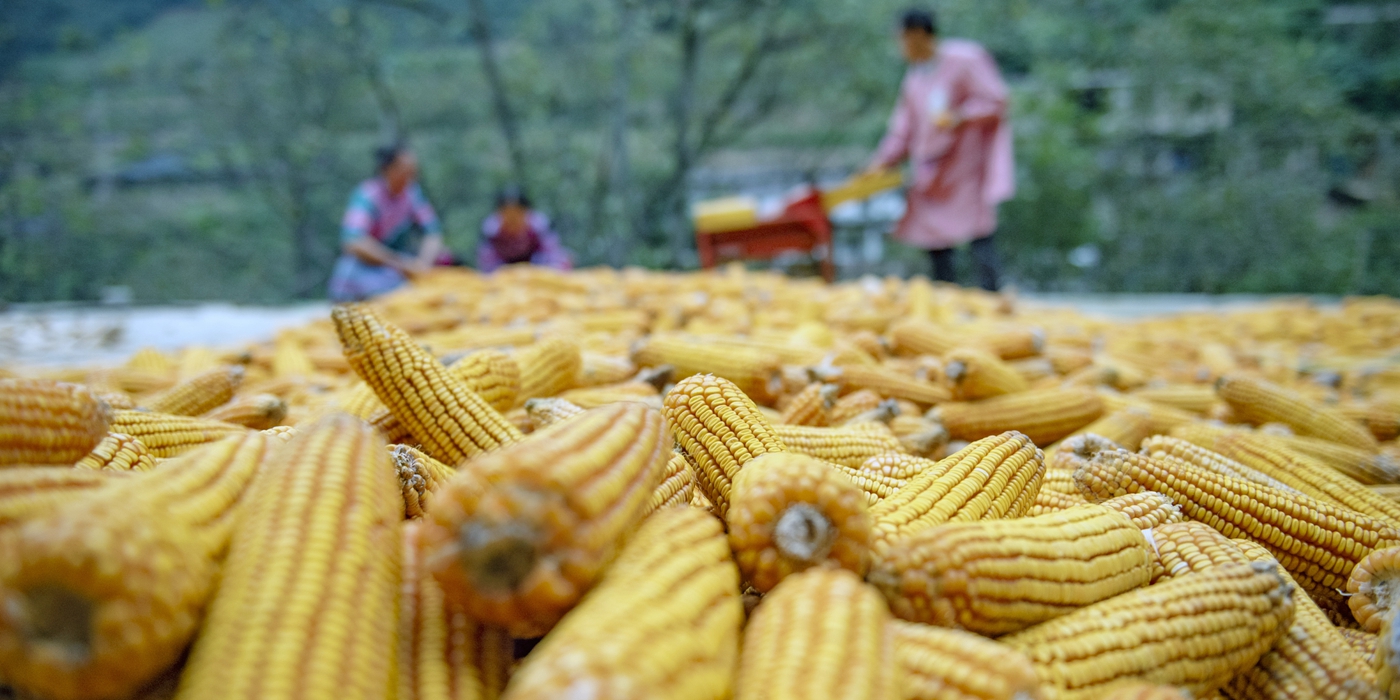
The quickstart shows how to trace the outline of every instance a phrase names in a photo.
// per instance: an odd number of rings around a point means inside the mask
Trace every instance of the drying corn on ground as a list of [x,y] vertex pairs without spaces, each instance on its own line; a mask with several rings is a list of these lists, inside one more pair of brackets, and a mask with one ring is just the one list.
[[336,307],[328,317],[250,347],[139,351],[122,365],[0,371],[0,697],[58,700],[637,698],[999,700],[1400,698],[1400,301],[1366,298],[1323,309],[1290,300],[1238,310],[1110,323],[1066,310],[1021,311],[1012,297],[894,278],[830,286],[735,268],[705,274],[512,269],[490,276],[448,269],[373,303]]

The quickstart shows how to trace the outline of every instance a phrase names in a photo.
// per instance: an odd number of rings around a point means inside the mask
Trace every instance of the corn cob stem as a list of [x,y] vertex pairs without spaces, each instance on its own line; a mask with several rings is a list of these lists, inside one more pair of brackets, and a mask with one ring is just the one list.
[[16,464],[73,464],[90,452],[107,434],[111,410],[86,389],[76,385],[43,380],[0,379],[0,467]]
[[175,662],[196,631],[200,612],[215,583],[216,562],[225,549],[243,491],[270,450],[270,439],[254,432],[232,437],[168,463],[155,472],[129,477],[40,517],[0,532],[0,675],[24,689],[50,698],[116,698],[129,695]]
[[119,433],[109,433],[93,450],[74,465],[78,469],[117,471],[149,471],[155,469],[155,459],[141,441],[131,436]]
[[338,413],[307,427],[277,451],[247,497],[248,503],[235,532],[219,586],[180,683],[177,698],[280,699],[305,698],[381,699],[393,694],[396,687],[396,592],[400,583],[402,502],[383,440],[361,421]]
[[678,382],[665,398],[665,414],[678,446],[692,459],[696,468],[696,484],[722,516],[727,510],[732,482],[745,463],[763,453],[788,451],[771,424],[758,410],[754,403],[732,382],[709,375],[696,375]]
[[158,394],[143,400],[141,405],[154,412],[174,415],[197,416],[229,402],[243,379],[244,368],[236,365],[212,369],[184,381]]
[[[732,692],[743,612],[739,597],[738,573],[731,558],[718,520],[691,507],[659,512],[640,527],[597,586],[578,607],[571,611],[527,658],[510,683],[505,699],[519,700],[573,697],[707,699],[726,697]],[[600,630],[627,631],[600,636]]]
[[1214,691],[1257,662],[1287,630],[1294,615],[1294,590],[1270,564],[1258,562],[1223,566],[1127,593],[1001,639],[1003,643],[1028,655],[1048,689],[1064,700],[1088,700],[1098,697],[1116,683],[1131,680],[1176,685],[1198,695]]
[[806,698],[893,699],[902,697],[902,684],[896,659],[889,613],[878,592],[861,582],[858,576],[844,569],[812,569],[789,577],[761,601],[745,631],[734,700],[761,698]]
[[617,540],[646,514],[655,490],[664,476],[669,451],[665,422],[659,412],[637,404],[611,404],[532,434],[524,441],[473,460],[434,495],[424,535],[425,559],[449,598],[462,604],[470,615],[486,623],[505,627],[518,636],[534,636],[550,627],[583,595],[615,554]]

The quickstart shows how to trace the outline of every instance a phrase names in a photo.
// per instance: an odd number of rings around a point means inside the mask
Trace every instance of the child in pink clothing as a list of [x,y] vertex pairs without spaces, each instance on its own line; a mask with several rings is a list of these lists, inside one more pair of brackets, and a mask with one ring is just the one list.
[[970,241],[982,288],[997,289],[998,266],[992,237],[997,225],[996,206],[1014,193],[1014,170],[1007,108],[1008,90],[991,55],[974,41],[939,38],[933,13],[910,9],[902,18],[901,48],[910,65],[901,85],[900,97],[869,170],[892,168],[908,157],[913,173],[906,214],[895,231],[896,239],[931,251],[937,280],[953,281],[954,247]]

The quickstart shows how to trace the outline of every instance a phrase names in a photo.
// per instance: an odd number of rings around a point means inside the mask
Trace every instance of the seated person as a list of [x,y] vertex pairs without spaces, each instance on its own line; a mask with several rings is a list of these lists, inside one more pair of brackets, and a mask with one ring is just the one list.
[[520,188],[509,185],[497,194],[495,212],[486,218],[482,225],[482,242],[478,245],[477,268],[482,272],[491,272],[504,265],[526,263],[562,270],[572,269],[571,257],[551,228],[548,217],[531,209],[530,200]]
[[337,261],[329,283],[330,298],[335,301],[358,301],[388,292],[430,269],[435,264],[450,264],[451,258],[444,246],[440,222],[417,182],[417,164],[413,153],[403,144],[376,150],[378,176],[360,183],[355,191],[343,218],[341,235],[342,253]]

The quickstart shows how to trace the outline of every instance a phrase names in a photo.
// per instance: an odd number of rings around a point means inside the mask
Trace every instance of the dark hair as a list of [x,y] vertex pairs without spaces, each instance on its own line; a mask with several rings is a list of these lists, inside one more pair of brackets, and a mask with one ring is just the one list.
[[499,209],[504,206],[511,205],[517,205],[526,208],[531,208],[531,202],[528,196],[520,185],[510,184],[501,188],[497,193],[495,199],[495,207]]
[[376,148],[374,152],[374,159],[376,167],[376,174],[381,174],[392,165],[401,155],[409,150],[407,144],[402,142],[396,142],[396,143]]
[[933,11],[919,8],[912,8],[903,12],[900,22],[901,28],[905,31],[922,31],[932,36],[938,36],[938,26],[936,16]]

